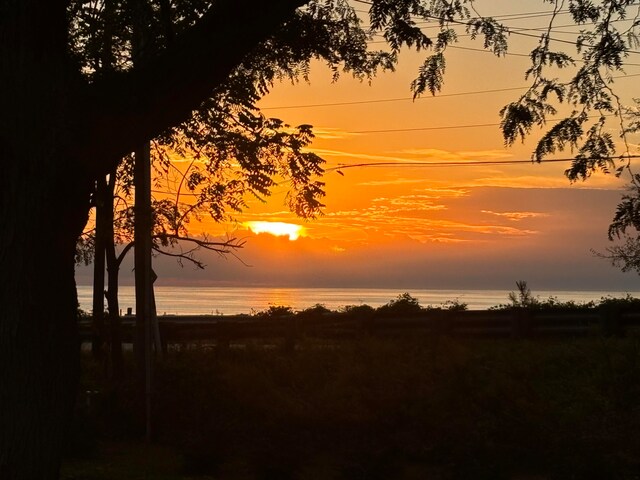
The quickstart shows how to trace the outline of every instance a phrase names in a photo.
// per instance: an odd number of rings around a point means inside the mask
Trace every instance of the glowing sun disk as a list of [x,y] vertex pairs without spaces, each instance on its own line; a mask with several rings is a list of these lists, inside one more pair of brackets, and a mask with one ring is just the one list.
[[290,240],[297,240],[299,237],[304,235],[305,229],[303,226],[299,225],[281,222],[259,221],[249,221],[242,224],[257,234],[262,233],[268,233],[275,236],[288,236]]

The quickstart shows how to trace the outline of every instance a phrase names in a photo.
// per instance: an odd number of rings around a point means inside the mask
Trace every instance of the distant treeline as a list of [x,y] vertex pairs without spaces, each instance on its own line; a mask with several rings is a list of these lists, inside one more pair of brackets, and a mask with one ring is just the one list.
[[[334,315],[341,314],[347,317],[356,317],[361,318],[374,317],[381,318],[414,316],[435,311],[461,312],[468,310],[468,305],[456,299],[435,305],[431,304],[422,307],[417,299],[408,293],[404,293],[380,307],[373,307],[365,304],[355,305],[348,305],[337,310],[331,310],[320,304],[301,310],[296,310],[290,306],[281,306],[271,305],[265,310],[251,313],[251,316],[265,318],[288,317],[292,316],[307,318],[330,314]],[[582,310],[611,309],[631,309],[640,307],[640,299],[627,294],[623,297],[602,297],[599,301],[577,302],[572,300],[561,301],[553,295],[545,299],[532,296],[525,283],[518,282],[519,293],[509,293],[509,303],[499,304],[488,309],[494,311],[517,309],[524,309],[532,311],[559,311]]]
[[[290,317],[311,318],[326,315],[354,318],[382,318],[416,316],[430,312],[442,311],[449,312],[462,312],[468,310],[468,305],[458,299],[451,300],[438,304],[421,305],[418,300],[409,293],[405,292],[381,306],[375,307],[365,304],[347,305],[336,310],[332,310],[320,303],[298,311],[293,306],[277,305],[270,305],[267,309],[259,311],[253,311],[249,314],[227,315],[229,317],[274,318]],[[519,292],[511,292],[508,296],[508,302],[490,307],[489,311],[501,311],[515,309],[524,309],[530,311],[549,311],[556,312],[565,311],[609,309],[629,310],[640,308],[640,299],[627,294],[623,297],[605,296],[596,301],[579,302],[574,300],[562,301],[553,295],[543,300],[532,295],[525,282],[517,282]],[[91,318],[91,313],[83,310],[79,310],[80,317],[86,319]],[[190,318],[195,315],[185,315]]]

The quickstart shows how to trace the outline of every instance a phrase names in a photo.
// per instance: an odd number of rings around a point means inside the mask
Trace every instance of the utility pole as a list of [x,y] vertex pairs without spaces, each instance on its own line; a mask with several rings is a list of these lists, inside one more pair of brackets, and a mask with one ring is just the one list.
[[152,434],[151,410],[152,390],[152,350],[153,328],[152,313],[153,309],[152,258],[152,227],[150,153],[149,143],[145,142],[135,153],[134,175],[135,195],[134,211],[135,273],[136,315],[136,360],[138,371],[144,371],[144,385],[146,437],[150,441]]
[[[140,385],[144,384],[144,393],[146,438],[149,442],[152,437],[152,391],[153,371],[152,342],[153,328],[152,324],[153,298],[152,269],[152,236],[153,224],[151,202],[151,168],[150,145],[148,140],[135,151],[134,176],[135,198],[134,208],[135,282],[136,304],[136,362],[137,376],[140,381]],[[146,0],[130,0],[134,8],[132,54],[134,64],[138,62],[145,48],[146,12]]]
[[96,183],[95,197],[95,211],[94,258],[93,281],[93,295],[92,304],[93,324],[92,353],[95,359],[104,360],[104,344],[105,340],[104,329],[104,314],[105,266],[105,241],[104,237],[105,197],[107,193],[106,182],[106,178],[99,178]]

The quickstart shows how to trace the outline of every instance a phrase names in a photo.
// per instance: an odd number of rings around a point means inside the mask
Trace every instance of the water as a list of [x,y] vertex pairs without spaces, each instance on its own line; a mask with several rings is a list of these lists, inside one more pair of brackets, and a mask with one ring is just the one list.
[[[467,304],[469,309],[480,310],[508,302],[507,298],[509,291],[493,290],[429,290],[421,289],[405,290],[389,289],[325,288],[297,288],[215,287],[157,286],[155,290],[156,301],[158,314],[190,315],[207,314],[234,314],[258,312],[267,309],[270,305],[289,306],[299,310],[318,304],[322,304],[333,311],[348,305],[366,304],[375,307],[385,304],[406,291],[417,298],[422,306],[436,305],[455,300]],[[627,292],[583,291],[535,291],[535,295],[542,299],[553,296],[562,301],[586,302],[607,296],[624,297]],[[119,293],[120,307],[124,311],[135,306],[134,286],[121,286]],[[92,287],[80,285],[78,289],[80,308],[87,311],[92,311]],[[632,296],[640,297],[640,292],[628,292]]]

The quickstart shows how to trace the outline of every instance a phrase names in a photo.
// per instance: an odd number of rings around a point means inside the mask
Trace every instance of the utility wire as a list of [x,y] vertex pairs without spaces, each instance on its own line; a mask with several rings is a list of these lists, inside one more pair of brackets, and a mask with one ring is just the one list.
[[[260,110],[272,110],[276,109],[280,110],[287,109],[327,107],[369,104],[384,103],[413,100],[417,101],[430,99],[485,94],[522,90],[526,90],[528,86],[522,87],[509,87],[503,88],[461,92],[447,94],[443,94],[429,97],[424,96],[413,99],[413,97],[400,97],[381,99],[324,103],[308,104],[288,105],[261,107]],[[640,76],[640,74],[631,74],[627,75],[613,76],[612,79],[622,79]]]
[[483,124],[450,125],[444,126],[422,127],[390,129],[370,130],[350,131],[345,133],[352,134],[362,134],[385,133],[410,132],[417,131],[446,130],[491,127],[499,126],[501,123],[485,123]]
[[[573,23],[572,24],[558,25],[551,26],[554,33],[567,34],[577,34],[582,33],[579,31],[561,31],[556,29],[565,28],[577,28],[584,27],[584,25]],[[518,31],[541,31],[546,32],[549,26],[532,28],[512,26],[504,24],[505,27],[509,28],[509,32]],[[438,25],[434,25],[432,21],[415,21],[416,26],[425,25],[420,28],[421,30],[436,29],[442,28]],[[526,16],[515,18],[503,18],[506,20],[512,21],[519,20],[527,20],[533,18],[554,16],[550,13],[546,15]],[[630,19],[619,19],[615,20],[612,20],[608,23],[617,23],[630,22]],[[464,27],[468,26],[467,24],[460,22],[457,26]],[[470,34],[462,34],[457,37],[464,37],[471,36]],[[363,25],[362,28],[366,29],[372,27],[369,25]],[[502,19],[497,17],[490,17],[494,19],[504,20]],[[382,35],[381,33],[376,33],[373,35],[377,36]],[[558,13],[570,13],[567,11],[562,11]]]
[[[486,123],[482,124],[452,125],[444,126],[422,127],[409,128],[387,129],[371,130],[349,131],[344,133],[351,134],[362,134],[385,133],[410,132],[417,131],[444,130],[491,127],[500,126],[502,123]],[[614,114],[607,114],[602,117],[618,117]],[[601,115],[595,115],[594,116],[590,116],[587,118],[600,118]],[[549,119],[553,121],[553,118]]]
[[[539,162],[529,159],[506,160],[462,161],[396,161],[366,162],[354,164],[342,164],[324,169],[325,173],[336,171],[338,173],[342,170],[354,168],[385,167],[406,167],[425,168],[434,167],[441,168],[491,166],[507,166],[527,164],[540,164],[573,162],[576,158],[566,157],[562,158],[547,159]],[[626,160],[636,159],[640,158],[640,155],[624,155],[620,157],[590,158],[584,160],[613,160],[622,158]],[[152,190],[153,193],[172,195],[176,192],[158,190]],[[191,194],[184,193],[181,195],[190,196],[199,196],[199,194],[189,193]],[[274,186],[279,186],[282,182],[276,182]]]
[[[565,162],[571,162],[575,160],[574,158],[557,158],[544,160],[539,162],[531,160],[476,161],[464,162],[460,161],[450,162],[412,162],[408,161],[396,162],[372,162],[353,164],[343,164],[325,169],[325,172],[338,171],[350,168],[375,167],[455,167],[495,166],[507,165],[528,164],[560,163]],[[623,159],[635,159],[640,158],[640,155],[625,155]],[[608,157],[604,160],[613,160],[620,157]],[[585,160],[603,160],[601,159],[589,158]]]
[[[313,104],[297,105],[261,107],[261,110],[284,109],[307,108],[317,107],[340,106],[366,104],[385,103],[392,102],[413,100],[413,97],[395,97],[397,98],[378,99],[357,101],[339,102]],[[414,100],[420,100],[434,98],[440,98],[462,96],[512,91],[523,90],[529,87],[508,87],[510,88],[493,89],[473,91],[438,95],[437,97],[419,97]]]
[[[454,24],[466,26],[469,24],[462,21],[452,19],[444,19],[443,17],[439,17],[431,15],[425,15],[425,17],[434,20],[443,20]],[[508,31],[508,33],[527,37],[539,39],[538,35],[526,33],[522,31]],[[549,37],[549,40],[554,41],[561,43],[570,44],[575,46],[575,42],[567,40],[554,38]],[[373,5],[372,3],[364,0],[353,0],[357,2],[369,5]],[[627,53],[640,54],[640,51],[631,50],[627,50]],[[479,19],[477,18],[473,18],[468,20]]]

